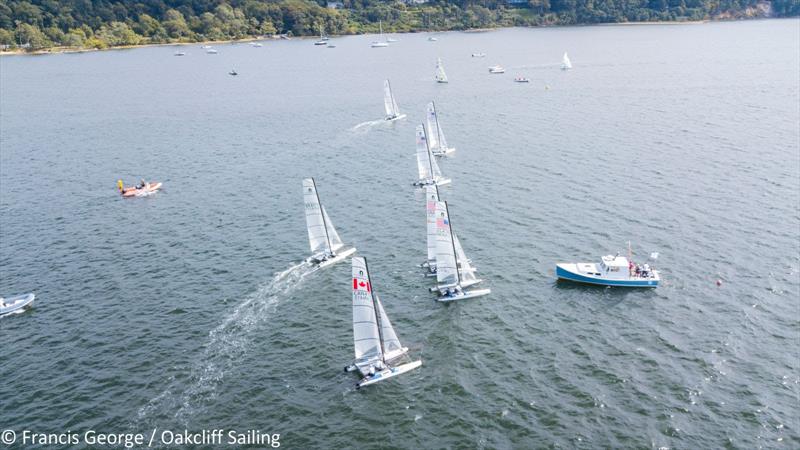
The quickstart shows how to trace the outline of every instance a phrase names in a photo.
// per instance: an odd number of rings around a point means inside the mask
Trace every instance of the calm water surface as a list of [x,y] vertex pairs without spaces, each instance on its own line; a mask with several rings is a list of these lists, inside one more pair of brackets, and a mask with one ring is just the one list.
[[[369,49],[370,36],[336,38],[337,49],[313,46],[310,40],[224,45],[212,56],[193,44],[182,59],[169,47],[0,59],[0,295],[34,291],[38,301],[32,312],[0,319],[0,428],[54,433],[90,429],[115,432],[217,428],[279,432],[284,447],[524,448],[529,447],[797,448],[800,444],[800,137],[800,21],[775,20],[697,25],[622,26],[507,30],[479,33],[401,35],[389,48]],[[421,369],[362,391],[352,389],[357,377],[340,370],[353,356],[348,262],[314,273],[296,265],[308,254],[300,178],[315,176],[321,196],[342,238],[369,258],[374,283],[401,338],[424,363]],[[435,303],[417,266],[425,254],[423,202],[415,190],[414,129],[430,99],[437,102],[445,132],[457,152],[440,164],[454,184],[442,190],[463,245],[492,292],[490,296],[449,305]],[[625,249],[629,240],[639,260],[656,251],[664,282],[657,290],[597,289],[554,282],[555,262],[592,260]],[[165,190],[153,198],[122,200],[114,190],[117,177],[132,183],[142,177],[164,181]],[[391,124],[364,124],[382,117],[382,79],[389,77],[406,120]],[[451,82],[440,86],[432,81],[436,57],[442,57]],[[564,50],[575,64],[571,72],[557,69]],[[488,65],[505,65],[506,75],[488,75]],[[513,84],[515,75],[531,78],[531,84]]]

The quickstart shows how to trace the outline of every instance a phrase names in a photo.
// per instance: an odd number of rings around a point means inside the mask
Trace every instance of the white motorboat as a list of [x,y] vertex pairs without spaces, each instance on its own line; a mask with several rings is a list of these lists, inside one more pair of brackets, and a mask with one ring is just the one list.
[[29,293],[6,298],[0,297],[0,316],[4,316],[22,312],[26,309],[32,307],[35,297],[34,293]]
[[489,73],[494,74],[501,74],[505,73],[505,69],[502,67],[498,65],[488,67]]

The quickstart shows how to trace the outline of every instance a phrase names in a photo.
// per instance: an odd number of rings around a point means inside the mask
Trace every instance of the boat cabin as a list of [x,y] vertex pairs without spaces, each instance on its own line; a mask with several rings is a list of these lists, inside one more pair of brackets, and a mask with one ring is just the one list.
[[603,278],[620,279],[627,279],[630,277],[629,262],[626,257],[617,255],[616,256],[608,255],[601,258],[601,263],[599,268]]

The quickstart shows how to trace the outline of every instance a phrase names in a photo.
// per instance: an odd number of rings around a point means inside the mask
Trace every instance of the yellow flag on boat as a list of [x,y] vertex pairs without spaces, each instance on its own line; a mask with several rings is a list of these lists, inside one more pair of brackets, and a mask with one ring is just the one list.
[[121,179],[120,178],[117,182],[118,189],[121,191],[125,190],[122,188],[124,187],[123,183]]

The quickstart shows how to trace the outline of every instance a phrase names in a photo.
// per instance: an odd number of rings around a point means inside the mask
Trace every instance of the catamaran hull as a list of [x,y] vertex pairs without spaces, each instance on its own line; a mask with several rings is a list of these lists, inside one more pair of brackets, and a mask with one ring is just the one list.
[[366,377],[356,384],[356,389],[363,387],[368,386],[393,377],[410,371],[421,366],[422,362],[419,360],[413,362],[385,369],[374,374],[374,375]]
[[343,260],[355,253],[357,249],[355,247],[351,247],[344,250],[339,251],[334,257],[318,262],[312,258],[309,258],[309,262],[317,264],[319,268],[327,267]]
[[407,117],[407,115],[405,114],[401,114],[399,115],[391,118],[387,117],[385,120],[388,122],[391,122],[403,119]]
[[418,181],[413,184],[415,186],[422,187],[435,184],[437,186],[442,186],[450,184],[452,180],[448,178],[442,178],[434,182],[432,182],[428,180],[422,180]]
[[438,297],[436,301],[443,302],[449,302],[477,297],[487,295],[492,291],[488,289],[479,289],[467,291],[463,291],[462,293],[454,295],[443,295]]
[[0,308],[0,316],[4,316],[21,312],[33,305],[35,296],[32,292],[28,294],[21,295],[2,300],[7,305]]
[[457,150],[453,147],[451,147],[446,149],[433,152],[431,153],[435,156],[439,156],[439,157],[448,155],[455,152]]
[[621,287],[646,288],[654,288],[658,286],[660,279],[656,271],[653,278],[644,278],[625,280],[604,278],[601,276],[595,276],[578,273],[576,264],[557,264],[556,271],[557,279],[593,285]]

